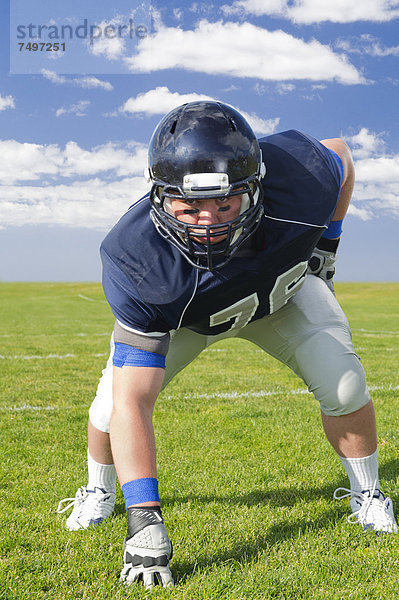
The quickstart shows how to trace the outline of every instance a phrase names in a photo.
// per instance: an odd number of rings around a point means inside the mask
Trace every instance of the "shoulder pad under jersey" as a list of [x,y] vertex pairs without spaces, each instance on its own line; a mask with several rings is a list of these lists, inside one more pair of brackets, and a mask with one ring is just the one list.
[[131,207],[122,217],[105,238],[101,246],[101,251],[118,267],[131,283],[134,294],[139,296],[142,301],[151,304],[167,304],[187,294],[195,283],[195,271],[174,247],[160,236],[150,218],[150,201],[148,195]]
[[339,158],[314,138],[295,130],[291,130],[262,138],[259,141],[266,166],[266,176],[262,181],[265,197],[264,201],[265,209],[265,214],[273,218],[285,219],[318,226],[322,226],[329,222],[334,211],[339,196],[342,176]]

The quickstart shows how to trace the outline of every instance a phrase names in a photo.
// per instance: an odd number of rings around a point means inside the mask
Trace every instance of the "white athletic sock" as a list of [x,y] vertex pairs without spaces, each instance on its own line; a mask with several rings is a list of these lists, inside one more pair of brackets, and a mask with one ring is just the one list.
[[88,480],[87,489],[93,490],[97,487],[109,492],[116,492],[116,470],[114,464],[107,465],[96,462],[91,456],[89,450],[87,451],[88,473]]
[[378,448],[372,455],[360,458],[346,458],[340,457],[341,462],[345,469],[350,481],[350,487],[352,491],[363,491],[375,489],[379,489],[378,466]]

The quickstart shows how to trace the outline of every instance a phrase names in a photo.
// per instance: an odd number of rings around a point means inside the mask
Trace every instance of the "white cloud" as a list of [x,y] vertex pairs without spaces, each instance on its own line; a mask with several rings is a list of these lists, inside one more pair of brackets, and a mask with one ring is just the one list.
[[[52,224],[99,229],[108,229],[132,203],[145,194],[148,189],[148,184],[142,175],[146,162],[147,150],[145,145],[136,143],[125,145],[109,143],[86,150],[81,148],[76,142],[70,141],[65,146],[22,143],[12,140],[0,140],[0,151],[2,158],[0,165],[0,221],[3,226],[33,224]],[[366,129],[361,129],[358,133],[347,137],[348,142],[362,150],[355,158],[356,184],[350,212],[353,216],[365,220],[383,215],[399,219],[399,154],[388,155],[384,153],[385,146],[380,134],[375,134]]]
[[363,159],[372,157],[379,153],[383,152],[385,148],[385,143],[381,136],[384,134],[376,134],[370,131],[366,128],[362,128],[357,134],[345,137],[346,141],[351,148],[354,159]]
[[296,88],[297,87],[293,84],[285,83],[278,83],[276,87],[277,92],[281,95],[284,95],[288,93],[293,92]]
[[90,101],[79,101],[78,103],[70,105],[69,107],[62,107],[56,110],[56,116],[58,117],[62,116],[66,114],[71,114],[80,117],[86,116],[87,112],[87,109],[91,103]]
[[265,85],[258,82],[253,86],[253,88],[254,92],[258,95],[262,95],[266,93],[267,92],[269,88]]
[[1,188],[2,201],[0,208],[0,216],[3,226],[18,226],[38,224],[58,225],[103,230],[108,230],[134,202],[144,195],[148,190],[148,184],[143,177],[134,177],[109,182],[96,178],[80,182],[73,182],[69,185],[63,184],[48,186],[9,186]]
[[231,85],[226,88],[225,87],[222,91],[225,93],[228,93],[234,91],[239,91],[240,87],[237,86],[233,84],[231,84]]
[[183,12],[181,8],[174,8],[173,11],[173,17],[174,17],[176,21],[181,21],[183,17]]
[[[148,116],[157,115],[163,115],[178,106],[182,104],[194,101],[207,100],[216,100],[208,95],[194,93],[184,94],[180,94],[176,92],[172,92],[165,86],[161,86],[147,92],[139,94],[138,96],[129,98],[119,110],[123,113],[128,113],[133,114],[142,113]],[[279,118],[269,119],[264,119],[253,113],[248,113],[238,108],[236,109],[246,118],[255,133],[266,135],[274,132],[279,122]]]
[[56,72],[46,69],[42,69],[41,72],[44,77],[52,82],[52,83],[57,84],[65,84],[72,80],[69,80],[63,76],[58,75]]
[[399,194],[399,155],[393,156],[385,156],[374,158],[367,158],[356,161],[356,177],[357,181],[367,185],[386,184],[386,185],[393,184],[397,187],[397,194]]
[[59,171],[62,165],[63,160],[61,155],[57,146],[53,145],[43,146],[35,144],[25,143],[21,143],[14,140],[8,140],[4,141],[0,141],[0,152],[2,159],[0,162],[0,184],[13,184],[19,181],[30,180],[37,180],[44,175],[56,175]]
[[161,86],[147,92],[138,94],[136,97],[129,98],[120,109],[121,112],[130,113],[141,113],[148,116],[165,114],[174,108],[180,105],[188,102],[204,100],[214,100],[210,96],[202,94],[193,93],[185,94],[180,94],[176,92],[172,92],[165,86]]
[[110,143],[87,150],[80,148],[76,142],[71,141],[63,148],[57,145],[45,145],[22,143],[13,140],[0,140],[0,151],[4,158],[0,165],[0,221],[3,226],[11,225],[20,226],[27,224],[52,224],[99,229],[108,229],[133,202],[145,194],[148,189],[148,184],[142,175],[147,159],[147,148],[144,144],[133,143],[123,146]]
[[351,37],[347,39],[338,39],[335,45],[338,49],[340,49],[348,53],[368,55],[375,57],[399,56],[399,46],[393,46],[389,47],[382,45],[378,39],[369,34],[362,34],[361,36],[355,37]]
[[352,149],[355,162],[355,188],[350,209],[350,213],[363,219],[373,218],[379,214],[383,214],[399,219],[399,154],[389,155],[385,154],[386,145],[381,134],[371,132],[366,128],[362,128],[358,133],[344,138]]
[[243,13],[243,14],[247,13],[259,16],[266,14],[272,16],[283,16],[286,10],[287,0],[239,0],[230,5],[225,5],[221,7],[222,12],[227,15],[231,15]]
[[[399,219],[399,195],[398,190],[399,178],[394,176],[392,166],[386,165],[383,168],[381,164],[380,174],[385,173],[394,180],[388,182],[380,181],[375,182],[371,181],[356,181],[352,202],[350,209],[350,213],[363,219],[368,218],[374,218],[380,216],[387,216],[395,219]],[[361,166],[357,163],[357,174],[360,174]],[[365,174],[365,179],[371,180],[372,176]],[[397,172],[397,164],[394,168]],[[360,215],[357,211],[362,211]]]
[[140,41],[136,54],[123,60],[131,72],[146,73],[164,69],[180,69],[217,75],[252,78],[268,81],[304,80],[319,81],[335,81],[345,84],[355,84],[366,83],[363,75],[350,63],[345,55],[335,53],[331,48],[313,39],[308,43],[281,30],[272,32],[249,23],[218,22],[212,23],[202,19],[194,30],[162,27],[154,34]]
[[0,93],[0,111],[2,111],[8,109],[14,109],[15,107],[15,103],[14,98],[10,95],[6,96],[2,96]]
[[84,150],[75,142],[68,142],[63,153],[65,161],[61,175],[68,177],[79,175],[86,176],[109,171],[113,171],[114,176],[120,177],[134,174],[143,173],[147,158],[147,153],[146,146],[142,145],[132,145],[130,149],[119,147],[114,144],[110,143],[94,148],[90,151]]
[[301,23],[311,23],[327,21],[342,23],[346,23],[360,21],[372,21],[381,22],[395,20],[399,15],[399,2],[392,0],[363,0],[360,2],[357,0],[324,0],[321,2],[318,0],[297,0],[292,8],[289,9],[289,15],[292,20]]
[[53,71],[45,69],[42,69],[42,75],[53,83],[60,85],[67,85],[69,84],[84,88],[99,88],[103,89],[107,91],[111,91],[115,88],[109,82],[103,81],[93,76],[90,76],[78,78],[68,78],[59,75]]
[[[124,54],[126,50],[126,43],[125,38],[121,35],[115,35],[115,37],[107,37],[104,35],[101,36],[90,41],[87,45],[89,52],[95,56],[102,56],[108,60],[113,61],[119,60]],[[101,31],[105,32],[106,28],[111,27],[117,32],[119,27],[123,27],[126,26],[123,17],[118,16],[108,21],[103,21],[96,24]]]
[[349,207],[348,212],[348,214],[358,218],[362,220],[362,221],[366,221],[371,220],[374,216],[372,209],[368,208],[360,208],[353,204],[353,201],[352,203]]
[[255,133],[261,135],[269,135],[275,133],[277,127],[280,121],[280,118],[263,119],[254,113],[248,113],[244,111],[238,110],[246,119]]
[[0,185],[11,185],[30,181],[33,182],[43,180],[56,181],[60,178],[73,178],[100,175],[104,178],[107,174],[114,177],[141,175],[146,165],[146,145],[134,143],[124,146],[109,143],[86,150],[82,149],[76,142],[70,141],[62,148],[56,144],[50,145],[43,145],[27,143],[21,143],[14,140],[0,140],[0,153],[2,157],[0,164]]
[[225,14],[243,14],[266,15],[285,18],[297,23],[307,24],[318,23],[327,21],[341,23],[347,23],[361,21],[383,22],[395,20],[399,15],[399,2],[395,0],[365,0],[361,2],[355,0],[257,0],[238,0],[231,5],[221,7]]
[[199,16],[207,16],[215,14],[219,7],[212,3],[208,1],[207,2],[201,1],[203,2],[196,2],[192,3],[188,10],[193,13]]
[[80,87],[92,89],[93,88],[99,88],[103,89],[107,91],[111,91],[115,88],[108,82],[100,80],[93,76],[88,76],[78,79],[73,79],[74,83]]

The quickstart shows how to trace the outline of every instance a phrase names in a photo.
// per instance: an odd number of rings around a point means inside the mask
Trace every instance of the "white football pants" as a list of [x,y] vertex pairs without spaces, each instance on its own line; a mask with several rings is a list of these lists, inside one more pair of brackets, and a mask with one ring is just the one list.
[[[353,346],[349,324],[336,299],[323,280],[313,275],[307,275],[303,287],[289,300],[287,304],[274,313],[247,325],[241,329],[232,329],[225,333],[214,336],[205,336],[184,328],[172,333],[167,359],[163,389],[174,376],[197,357],[201,351],[218,341],[228,338],[237,337],[251,341],[292,369],[305,383],[318,401],[324,414],[334,416],[344,415],[356,411],[368,403],[370,399],[363,368]],[[112,397],[112,370],[113,342],[111,337],[111,353],[98,385],[96,396],[89,410],[90,421],[98,429],[108,433],[113,402]]]

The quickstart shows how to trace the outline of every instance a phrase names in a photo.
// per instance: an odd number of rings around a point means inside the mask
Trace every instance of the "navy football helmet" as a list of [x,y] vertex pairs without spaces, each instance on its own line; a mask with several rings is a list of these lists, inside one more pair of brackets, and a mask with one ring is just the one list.
[[[260,180],[266,173],[257,139],[247,121],[233,108],[220,102],[199,101],[185,104],[174,109],[163,118],[153,133],[149,147],[148,180],[152,182],[151,197],[151,218],[161,236],[178,249],[190,264],[199,269],[210,270],[224,266],[257,228],[263,214],[263,194]],[[171,200],[177,197],[181,200],[194,199],[224,198],[238,195],[242,196],[240,213],[238,217],[223,224],[211,225],[195,225],[184,223],[176,218],[171,208]]]

